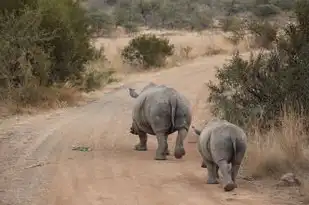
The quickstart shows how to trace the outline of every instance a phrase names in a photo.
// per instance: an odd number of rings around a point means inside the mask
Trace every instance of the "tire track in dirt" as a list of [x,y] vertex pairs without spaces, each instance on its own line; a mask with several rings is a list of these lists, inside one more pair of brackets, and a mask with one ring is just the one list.
[[[213,78],[214,74],[214,66],[224,63],[225,56],[218,56],[202,59],[189,65],[153,73],[148,73],[129,76],[124,80],[122,85],[112,89],[97,101],[91,103],[83,107],[64,109],[46,114],[30,117],[22,117],[20,121],[10,119],[2,123],[1,136],[6,136],[11,133],[8,138],[1,137],[1,155],[0,204],[20,205],[37,204],[69,205],[102,204],[106,205],[155,204],[182,204],[186,205],[213,204],[231,204],[239,205],[246,204],[259,205],[268,202],[267,196],[261,195],[254,191],[241,181],[240,188],[230,193],[224,193],[219,185],[207,185],[205,169],[200,169],[200,158],[196,150],[196,144],[186,144],[187,155],[182,160],[176,160],[171,155],[167,161],[157,161],[153,160],[156,147],[156,140],[154,136],[149,136],[149,152],[137,152],[133,150],[133,146],[137,141],[137,137],[129,134],[129,128],[131,124],[131,110],[133,103],[133,99],[129,97],[127,87],[141,88],[148,82],[162,83],[174,87],[189,98],[193,106],[204,83]],[[89,152],[72,151],[72,145],[88,146],[93,149]],[[169,147],[173,152],[175,140],[175,133],[169,137]],[[42,162],[42,166],[24,169],[38,162]],[[206,95],[201,97],[206,99]]]

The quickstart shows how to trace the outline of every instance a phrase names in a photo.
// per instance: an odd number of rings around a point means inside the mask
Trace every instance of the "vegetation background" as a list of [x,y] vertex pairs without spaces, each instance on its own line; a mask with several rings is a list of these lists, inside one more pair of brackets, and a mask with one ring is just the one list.
[[[34,107],[48,108],[72,105],[82,98],[81,93],[95,90],[115,80],[114,74],[126,68],[136,71],[148,70],[177,65],[182,60],[191,60],[196,57],[230,52],[233,56],[232,60],[217,70],[217,82],[210,82],[207,86],[211,94],[204,102],[211,104],[213,115],[226,119],[243,127],[250,133],[250,148],[246,158],[255,158],[254,162],[246,160],[244,168],[252,177],[278,176],[289,171],[300,173],[305,179],[308,168],[308,154],[309,76],[309,0],[273,0],[166,0],[162,1],[148,0],[92,0],[84,1],[62,0],[12,0],[0,2],[0,97],[1,109],[8,109],[12,113],[21,113],[25,108]],[[184,33],[195,32],[209,36],[220,35],[232,45],[229,52],[213,44],[197,54],[193,55],[194,47],[189,45],[180,47],[172,43],[167,37],[158,34],[141,32],[149,30],[176,30]],[[121,49],[117,59],[109,57],[105,48],[96,49],[95,39],[104,38],[115,38],[120,28],[124,29],[125,34],[131,38]],[[242,59],[240,53],[240,45],[245,43],[247,50],[257,50],[259,55],[254,55],[248,60]]]

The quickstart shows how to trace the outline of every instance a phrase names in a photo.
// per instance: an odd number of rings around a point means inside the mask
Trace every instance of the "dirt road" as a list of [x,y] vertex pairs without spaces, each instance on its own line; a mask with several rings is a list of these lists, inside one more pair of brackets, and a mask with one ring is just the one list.
[[[138,141],[137,137],[130,134],[129,129],[131,121],[131,111],[133,100],[128,94],[127,87],[140,88],[150,81],[167,84],[174,87],[183,93],[190,99],[193,107],[204,83],[214,78],[214,66],[219,66],[226,60],[225,56],[200,59],[191,64],[162,71],[156,73],[138,74],[127,77],[121,84],[108,86],[99,100],[82,107],[65,109],[30,117],[26,116],[4,120],[0,126],[0,204],[13,205],[84,205],[88,204],[109,205],[137,205],[141,204],[194,205],[230,204],[235,205],[253,205],[270,204],[267,197],[256,191],[254,187],[245,182],[240,180],[238,189],[232,192],[224,193],[219,185],[206,185],[207,174],[205,169],[200,168],[200,158],[196,149],[196,144],[185,143],[187,154],[183,159],[177,160],[171,156],[165,161],[153,161],[156,147],[156,137],[149,137],[149,152],[137,152],[133,150],[133,145]],[[89,146],[92,150],[88,152],[73,151],[71,146]],[[169,145],[172,151],[174,147],[175,134],[169,138]],[[200,99],[207,99],[205,94]]]

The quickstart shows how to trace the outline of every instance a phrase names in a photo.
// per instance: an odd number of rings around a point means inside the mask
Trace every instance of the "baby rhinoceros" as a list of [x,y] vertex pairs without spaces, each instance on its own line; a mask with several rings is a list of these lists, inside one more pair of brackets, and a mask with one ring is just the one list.
[[[222,181],[224,190],[226,191],[230,191],[237,187],[236,181],[236,177],[245,154],[247,147],[247,138],[245,132],[239,127],[225,120],[221,120],[215,118],[208,122],[202,131],[198,130],[192,126],[196,134],[199,135],[197,143],[198,150],[203,160],[201,167],[207,168],[208,172],[208,184],[218,184],[217,178],[219,178],[218,172],[219,168],[223,177]],[[231,162],[231,170],[229,165]]]
[[133,121],[130,132],[131,133],[139,136],[139,143],[135,146],[135,150],[140,151],[147,151],[147,134],[156,135],[158,144],[155,157],[155,160],[166,160],[166,155],[169,155],[168,145],[167,141],[168,135],[178,131],[178,135],[176,140],[176,144],[174,154],[175,158],[180,159],[185,155],[185,150],[183,144],[183,142],[186,137],[191,124],[191,120],[192,118],[189,101],[182,95],[174,89],[163,85],[159,85],[152,83],[147,84],[138,95],[133,88],[129,88],[130,96],[136,99],[133,109],[132,116]]

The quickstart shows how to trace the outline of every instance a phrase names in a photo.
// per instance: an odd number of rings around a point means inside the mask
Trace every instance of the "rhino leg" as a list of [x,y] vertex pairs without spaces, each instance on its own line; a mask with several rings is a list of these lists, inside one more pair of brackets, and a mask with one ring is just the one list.
[[166,153],[167,147],[167,143],[165,139],[168,138],[163,134],[157,134],[156,137],[157,135],[158,149],[157,147],[156,153],[155,160],[166,160]]
[[216,164],[215,163],[216,167],[216,178],[219,179],[219,175],[218,170],[219,172],[219,166]]
[[187,131],[187,130],[183,128],[178,130],[178,134],[176,140],[176,144],[174,154],[175,158],[179,159],[183,157],[186,153],[184,148],[183,146],[183,142],[186,137],[188,132]]
[[235,187],[235,185],[232,179],[229,169],[229,165],[226,160],[221,160],[217,163],[218,165],[220,170],[223,176],[223,187],[225,191],[230,191],[234,189]]
[[170,155],[170,150],[169,152],[167,140],[168,136],[166,134],[165,139],[165,144],[166,148],[165,151],[165,155]]
[[143,132],[139,132],[139,138],[140,142],[139,143],[135,145],[134,149],[138,151],[147,151],[147,134]]
[[232,164],[231,171],[232,179],[236,187],[237,187],[236,178],[238,174],[242,159],[243,159],[244,155],[244,153],[237,153],[236,158],[233,162],[232,160]]
[[234,159],[231,164],[232,164],[231,171],[232,179],[236,187],[237,187],[236,180],[237,174],[238,176],[239,169],[245,154],[246,148],[246,144],[244,142],[241,142],[237,143],[237,152]]
[[218,184],[219,182],[217,180],[217,165],[214,163],[210,161],[205,161],[207,168],[208,173],[208,177],[207,184]]

